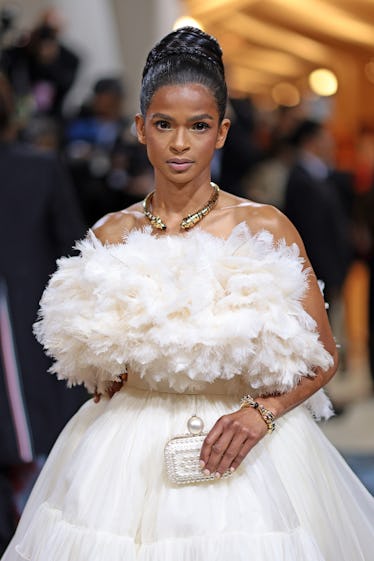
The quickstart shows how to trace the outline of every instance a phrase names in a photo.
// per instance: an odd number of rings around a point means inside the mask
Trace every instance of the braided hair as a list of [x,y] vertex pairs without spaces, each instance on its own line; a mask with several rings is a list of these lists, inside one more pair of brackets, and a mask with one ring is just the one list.
[[224,117],[227,101],[227,89],[221,49],[216,39],[197,28],[189,27],[183,27],[165,36],[160,42],[155,45],[148,55],[143,72],[140,100],[141,111],[144,116],[157,89],[163,86],[181,84],[198,83],[210,89],[216,101],[221,122]]

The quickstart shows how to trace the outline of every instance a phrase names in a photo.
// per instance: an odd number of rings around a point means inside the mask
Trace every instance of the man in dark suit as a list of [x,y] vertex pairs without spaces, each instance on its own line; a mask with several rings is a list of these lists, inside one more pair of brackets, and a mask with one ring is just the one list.
[[350,198],[349,178],[348,174],[338,173],[332,169],[333,153],[333,141],[328,131],[318,122],[305,120],[298,126],[292,139],[296,149],[296,158],[290,173],[286,188],[284,212],[294,224],[300,233],[316,275],[324,284],[324,297],[329,306],[328,311],[334,335],[339,345],[340,363],[342,371],[346,366],[346,345],[345,312],[342,289],[352,258],[351,226],[349,202]]
[[51,155],[45,155],[20,146],[9,139],[9,123],[11,111],[11,99],[7,83],[1,79],[0,84],[0,494],[0,554],[5,547],[14,529],[10,491],[10,470],[16,465],[29,465],[39,454],[47,454],[62,427],[86,397],[83,391],[67,390],[65,385],[47,372],[50,363],[32,333],[32,325],[36,318],[39,300],[50,275],[54,270],[56,258],[70,251],[74,240],[83,237],[85,230],[70,185],[56,158]]
[[343,204],[343,195],[340,191],[339,175],[332,173],[329,164],[331,159],[332,141],[329,134],[320,123],[307,120],[301,123],[295,132],[293,142],[297,151],[295,163],[291,169],[286,189],[285,204],[284,211],[299,231],[318,279],[324,281],[326,300],[332,302],[339,294],[346,276],[352,255],[351,246],[349,220]]

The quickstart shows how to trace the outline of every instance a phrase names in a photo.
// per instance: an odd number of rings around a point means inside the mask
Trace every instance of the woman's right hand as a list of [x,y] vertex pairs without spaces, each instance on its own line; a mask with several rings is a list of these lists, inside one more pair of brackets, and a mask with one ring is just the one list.
[[[116,393],[121,390],[128,377],[127,373],[124,373],[120,375],[120,380],[112,382],[108,387],[106,390],[104,395],[106,395],[111,399],[115,393]],[[99,402],[102,396],[103,395],[95,391],[94,397],[93,399],[95,403]]]

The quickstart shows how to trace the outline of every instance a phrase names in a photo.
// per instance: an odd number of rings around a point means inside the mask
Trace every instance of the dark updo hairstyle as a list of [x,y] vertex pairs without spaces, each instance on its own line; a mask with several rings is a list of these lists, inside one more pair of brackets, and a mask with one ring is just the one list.
[[145,115],[154,94],[161,86],[196,83],[203,85],[211,91],[216,101],[221,122],[225,115],[227,99],[227,89],[224,68],[222,60],[222,51],[216,39],[197,28],[191,27],[183,27],[165,36],[149,53],[143,70],[140,102],[142,115]]

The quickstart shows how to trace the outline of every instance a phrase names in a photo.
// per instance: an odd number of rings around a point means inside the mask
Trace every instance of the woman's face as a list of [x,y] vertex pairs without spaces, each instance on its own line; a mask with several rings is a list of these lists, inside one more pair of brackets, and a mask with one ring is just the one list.
[[147,146],[147,151],[149,159],[154,168],[156,179],[165,179],[175,183],[186,183],[197,179],[210,180],[210,165],[215,149],[222,147],[225,141],[230,123],[226,118],[220,123],[217,105],[214,97],[209,89],[198,83],[190,84],[162,86],[155,93],[148,108],[145,118],[141,115],[136,115],[136,124],[139,141]]

